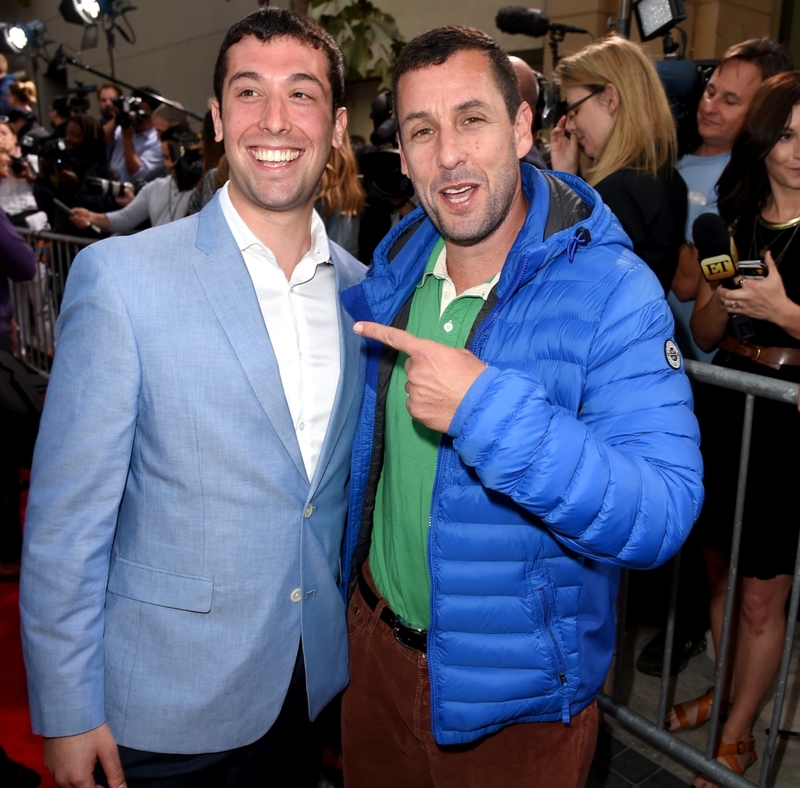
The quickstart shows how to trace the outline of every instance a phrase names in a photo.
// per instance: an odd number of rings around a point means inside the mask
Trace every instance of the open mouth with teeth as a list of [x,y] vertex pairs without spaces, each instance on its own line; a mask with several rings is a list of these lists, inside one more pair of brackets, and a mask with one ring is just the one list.
[[442,193],[451,204],[460,204],[466,202],[473,194],[475,187],[470,185],[467,185],[459,187],[453,187],[442,190]]
[[251,149],[251,153],[256,160],[263,163],[284,163],[294,161],[300,156],[301,152],[295,149],[271,150],[273,149]]

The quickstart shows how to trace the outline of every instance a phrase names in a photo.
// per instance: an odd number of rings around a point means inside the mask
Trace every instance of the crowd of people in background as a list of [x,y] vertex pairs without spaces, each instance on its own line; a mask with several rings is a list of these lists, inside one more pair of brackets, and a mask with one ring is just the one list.
[[[800,76],[786,53],[766,38],[732,46],[713,71],[697,110],[698,147],[678,160],[677,132],[669,101],[654,65],[637,43],[612,35],[560,61],[557,71],[564,103],[548,144],[541,135],[541,113],[533,112],[533,146],[521,161],[581,177],[598,192],[631,240],[635,252],[652,270],[674,308],[682,353],[727,367],[800,383]],[[201,211],[228,180],[228,164],[210,111],[196,134],[185,111],[158,101],[155,89],[144,87],[127,96],[118,85],[106,83],[96,89],[99,119],[61,97],[54,100],[48,117],[53,130],[35,133],[33,148],[22,143],[38,127],[35,84],[8,77],[0,55],[0,228],[4,250],[14,227],[94,238],[166,224]],[[784,607],[789,591],[800,524],[781,517],[782,498],[758,495],[748,499],[739,574],[743,578],[735,638],[735,670],[723,700],[729,711],[717,757],[740,775],[756,758],[751,726],[777,671],[785,627]],[[738,456],[742,395],[710,393],[699,388],[696,408],[704,440],[707,497],[703,516],[689,547],[704,558],[710,589],[710,623],[715,646],[719,647],[734,499],[731,481]],[[398,153],[391,132],[372,147],[356,137],[333,149],[319,185],[315,207],[330,238],[367,265],[374,245],[364,247],[365,228],[381,203],[381,235],[419,203],[403,183],[382,195],[373,175],[361,177],[361,151]],[[765,259],[769,275],[762,279],[737,278],[738,290],[703,280],[690,228],[702,212],[718,212],[733,235],[741,259]],[[797,423],[779,406],[764,399],[757,405],[749,483],[758,489],[784,489],[795,479],[795,462],[771,463],[775,432],[799,438]],[[0,349],[10,351],[13,326],[6,279],[33,278],[36,265],[26,257],[17,266],[6,254],[0,264]],[[673,732],[699,727],[712,717],[712,693],[674,707],[667,722]],[[511,58],[523,98],[535,109],[540,102],[540,84],[535,72],[520,58]],[[702,640],[706,622],[688,624],[689,614],[677,625],[688,659]],[[744,341],[732,331],[729,315],[751,317],[756,332]],[[4,564],[18,559],[17,543],[0,555]],[[703,788],[716,784],[699,774],[693,785]]]

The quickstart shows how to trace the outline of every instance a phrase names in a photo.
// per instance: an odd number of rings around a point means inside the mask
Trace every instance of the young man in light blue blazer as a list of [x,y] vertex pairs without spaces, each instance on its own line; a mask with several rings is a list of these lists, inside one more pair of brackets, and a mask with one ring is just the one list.
[[231,179],[201,214],[131,237],[102,241],[79,254],[70,273],[59,323],[58,345],[34,463],[25,535],[21,606],[33,728],[45,737],[45,759],[60,786],[161,786],[264,785],[277,775],[281,785],[316,786],[309,723],[348,680],[344,603],[337,589],[340,544],[346,508],[350,450],[361,398],[364,353],[337,295],[360,280],[364,267],[328,240],[311,205],[332,145],[339,146],[346,129],[341,55],[332,39],[309,18],[270,7],[251,15],[228,31],[216,65],[214,115],[217,138],[224,140]]

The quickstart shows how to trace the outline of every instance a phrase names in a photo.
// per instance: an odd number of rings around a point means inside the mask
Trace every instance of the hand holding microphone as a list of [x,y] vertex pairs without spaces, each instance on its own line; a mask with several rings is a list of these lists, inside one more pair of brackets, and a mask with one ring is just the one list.
[[705,213],[697,217],[692,226],[693,240],[698,252],[698,257],[703,275],[708,282],[722,286],[716,294],[722,308],[729,312],[731,324],[737,339],[743,342],[755,336],[755,329],[749,317],[730,310],[738,310],[740,306],[739,294],[741,287],[738,277],[738,255],[732,239],[723,221],[717,214]]

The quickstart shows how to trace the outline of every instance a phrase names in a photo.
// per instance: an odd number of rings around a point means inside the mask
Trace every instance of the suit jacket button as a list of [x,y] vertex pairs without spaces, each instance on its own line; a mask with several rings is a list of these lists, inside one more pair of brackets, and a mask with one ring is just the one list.
[[310,518],[313,512],[314,508],[310,503],[309,503],[306,507],[303,514],[306,519]]
[[295,603],[301,601],[302,597],[302,592],[300,588],[295,588],[292,592],[290,596],[291,601]]

